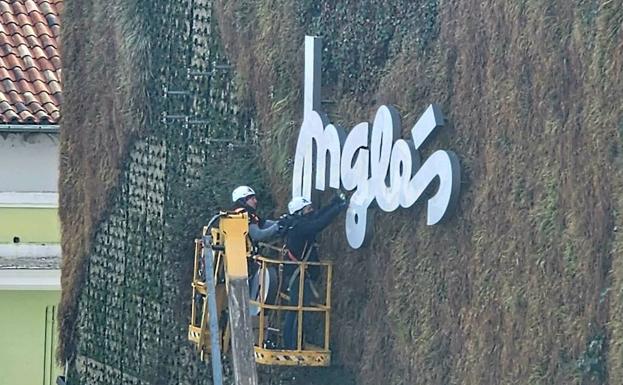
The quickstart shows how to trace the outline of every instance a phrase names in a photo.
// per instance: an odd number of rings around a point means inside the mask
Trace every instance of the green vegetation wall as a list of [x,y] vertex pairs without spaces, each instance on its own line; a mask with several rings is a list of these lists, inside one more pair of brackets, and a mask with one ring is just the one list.
[[322,240],[324,256],[335,261],[333,338],[335,363],[353,373],[357,384],[618,384],[623,382],[623,241],[620,234],[623,208],[623,107],[623,7],[620,1],[439,1],[429,0],[293,1],[143,1],[127,4],[120,1],[67,3],[64,21],[64,87],[62,180],[63,266],[62,357],[70,359],[73,375],[83,383],[185,383],[209,377],[208,365],[198,362],[185,339],[192,238],[214,209],[226,205],[229,188],[240,182],[255,183],[283,208],[289,197],[291,160],[302,114],[303,35],[323,35],[323,104],[332,120],[346,127],[371,118],[379,104],[395,104],[402,115],[404,135],[430,102],[439,102],[450,123],[427,149],[448,148],[460,155],[464,182],[457,216],[442,225],[426,227],[421,205],[390,214],[377,212],[371,246],[354,252],[347,247],[341,219]]
[[210,365],[201,361],[186,337],[191,297],[190,284],[194,240],[212,215],[228,205],[231,189],[243,181],[255,185],[269,203],[255,157],[257,137],[250,111],[235,100],[232,70],[223,53],[215,26],[211,1],[88,1],[66,1],[64,20],[64,102],[62,131],[61,208],[63,255],[60,359],[69,363],[69,384],[210,384]]

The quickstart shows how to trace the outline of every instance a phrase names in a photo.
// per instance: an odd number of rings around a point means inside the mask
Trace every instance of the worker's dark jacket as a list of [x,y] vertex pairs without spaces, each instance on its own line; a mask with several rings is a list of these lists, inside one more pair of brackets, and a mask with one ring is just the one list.
[[[323,208],[306,215],[299,216],[293,215],[286,236],[286,248],[290,251],[288,255],[290,259],[294,258],[299,261],[304,259],[309,251],[308,262],[319,262],[318,252],[315,244],[317,234],[330,224],[335,217],[339,214],[344,206],[338,202],[334,202]],[[284,273],[286,277],[290,277],[296,268],[296,265],[288,264],[284,266]],[[312,279],[316,279],[320,271],[320,267],[310,267],[307,269]]]

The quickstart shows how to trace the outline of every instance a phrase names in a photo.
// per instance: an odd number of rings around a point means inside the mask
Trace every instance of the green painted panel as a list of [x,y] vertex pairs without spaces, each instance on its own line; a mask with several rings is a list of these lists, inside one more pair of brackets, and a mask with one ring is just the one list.
[[[54,384],[56,376],[61,374],[61,369],[56,366],[55,357],[50,357],[51,352],[55,352],[58,339],[55,314],[53,315],[52,306],[56,307],[60,299],[60,291],[0,291],[0,309],[12,309],[8,311],[0,311],[0,383],[14,385]],[[52,374],[50,377],[50,362],[52,362]]]
[[14,237],[19,237],[22,243],[60,243],[60,224],[57,208],[26,208],[0,207],[0,243],[12,243]]

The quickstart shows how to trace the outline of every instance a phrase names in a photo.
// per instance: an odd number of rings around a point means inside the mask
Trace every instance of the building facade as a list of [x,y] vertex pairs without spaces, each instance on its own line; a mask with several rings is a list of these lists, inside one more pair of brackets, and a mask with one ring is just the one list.
[[60,223],[58,217],[58,201],[59,129],[61,93],[60,83],[61,65],[58,49],[60,31],[59,16],[62,6],[60,1],[44,0],[17,2],[2,0],[0,4],[0,44],[3,48],[0,54],[0,308],[12,310],[0,312],[0,371],[3,383],[18,385],[43,384],[54,384],[61,370],[56,363],[55,353],[57,342],[56,312],[60,296]]

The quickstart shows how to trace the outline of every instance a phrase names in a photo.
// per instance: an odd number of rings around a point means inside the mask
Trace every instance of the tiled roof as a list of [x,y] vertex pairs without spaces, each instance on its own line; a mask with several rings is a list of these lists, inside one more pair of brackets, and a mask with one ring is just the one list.
[[59,109],[61,101],[61,59],[59,53],[60,20],[59,15],[62,9],[62,0],[0,0],[0,123],[23,124],[57,124],[60,117]]

